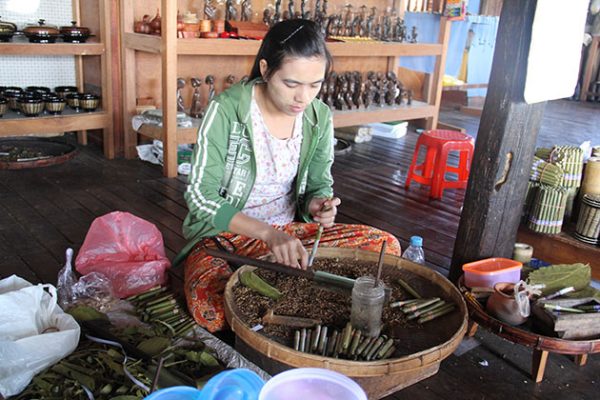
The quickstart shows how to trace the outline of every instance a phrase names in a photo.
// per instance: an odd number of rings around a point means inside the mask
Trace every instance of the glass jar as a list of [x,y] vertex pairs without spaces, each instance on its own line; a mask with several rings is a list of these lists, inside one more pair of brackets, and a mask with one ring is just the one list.
[[381,320],[385,294],[383,282],[379,282],[378,286],[375,286],[375,278],[370,276],[364,276],[356,279],[352,292],[351,321],[353,328],[360,330],[362,334],[371,337],[377,337],[380,333],[382,324]]

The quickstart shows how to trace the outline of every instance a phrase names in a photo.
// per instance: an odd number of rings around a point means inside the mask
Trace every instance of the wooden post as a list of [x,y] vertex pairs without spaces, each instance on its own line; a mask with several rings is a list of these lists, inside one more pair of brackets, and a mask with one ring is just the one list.
[[537,0],[519,0],[504,3],[501,14],[489,87],[477,137],[473,161],[450,271],[450,279],[456,281],[462,272],[462,265],[468,262],[489,257],[511,257],[527,187],[528,177],[545,103],[525,104],[523,97],[532,26]]
[[177,95],[176,97],[177,85],[176,80],[178,76],[177,65],[177,38],[176,33],[177,7],[172,6],[168,6],[169,0],[162,0],[162,7],[161,31],[162,35],[161,49],[162,65],[162,85],[163,89],[162,98],[163,122],[163,133],[162,137],[163,145],[163,152],[164,174],[168,177],[177,177],[177,122],[176,118],[177,110]]

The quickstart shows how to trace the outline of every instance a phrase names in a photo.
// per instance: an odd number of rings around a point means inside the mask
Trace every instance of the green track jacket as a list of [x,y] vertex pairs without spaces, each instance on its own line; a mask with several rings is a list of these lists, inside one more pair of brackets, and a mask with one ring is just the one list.
[[[185,258],[194,245],[203,238],[215,235],[228,229],[230,221],[237,212],[242,210],[252,189],[256,175],[256,164],[253,149],[253,136],[250,109],[253,85],[260,81],[254,80],[245,84],[236,84],[215,98],[208,106],[199,129],[197,142],[192,158],[192,168],[188,181],[188,186],[184,195],[189,211],[183,225],[183,234],[190,241],[172,263],[176,266]],[[315,98],[303,113],[303,135],[298,172],[295,183],[295,196],[298,217],[305,222],[311,220],[308,210],[308,204],[313,197],[329,197],[333,196],[331,169],[333,161],[333,131],[331,113],[327,105]]]

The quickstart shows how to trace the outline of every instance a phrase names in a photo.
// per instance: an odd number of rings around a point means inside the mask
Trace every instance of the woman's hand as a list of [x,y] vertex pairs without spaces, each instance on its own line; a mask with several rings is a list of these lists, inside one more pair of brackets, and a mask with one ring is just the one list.
[[275,257],[277,262],[296,268],[306,269],[308,262],[308,254],[304,247],[299,239],[291,236],[280,230],[273,228],[271,228],[267,233],[264,241],[271,250]]
[[265,242],[274,255],[278,263],[284,264],[294,268],[299,268],[306,269],[308,262],[308,255],[300,240],[281,231],[268,224],[245,215],[241,211],[234,215],[229,225],[229,230],[234,233],[261,240]]
[[335,217],[337,214],[337,206],[341,205],[341,200],[336,197],[331,198],[313,198],[310,202],[308,210],[312,217],[314,221],[318,222],[326,228],[333,226],[335,221]]

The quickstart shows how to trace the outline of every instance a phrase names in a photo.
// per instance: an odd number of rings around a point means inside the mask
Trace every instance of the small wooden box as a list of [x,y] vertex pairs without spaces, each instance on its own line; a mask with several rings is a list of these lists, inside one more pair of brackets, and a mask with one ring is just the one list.
[[579,313],[557,312],[544,308],[543,304],[546,303],[567,307],[572,307],[587,304],[591,305],[600,304],[593,298],[583,298],[579,299],[550,300],[539,302],[533,305],[532,310],[534,327],[538,328],[544,333],[548,335],[557,336],[563,339],[595,339],[600,338],[600,313],[596,312]]

